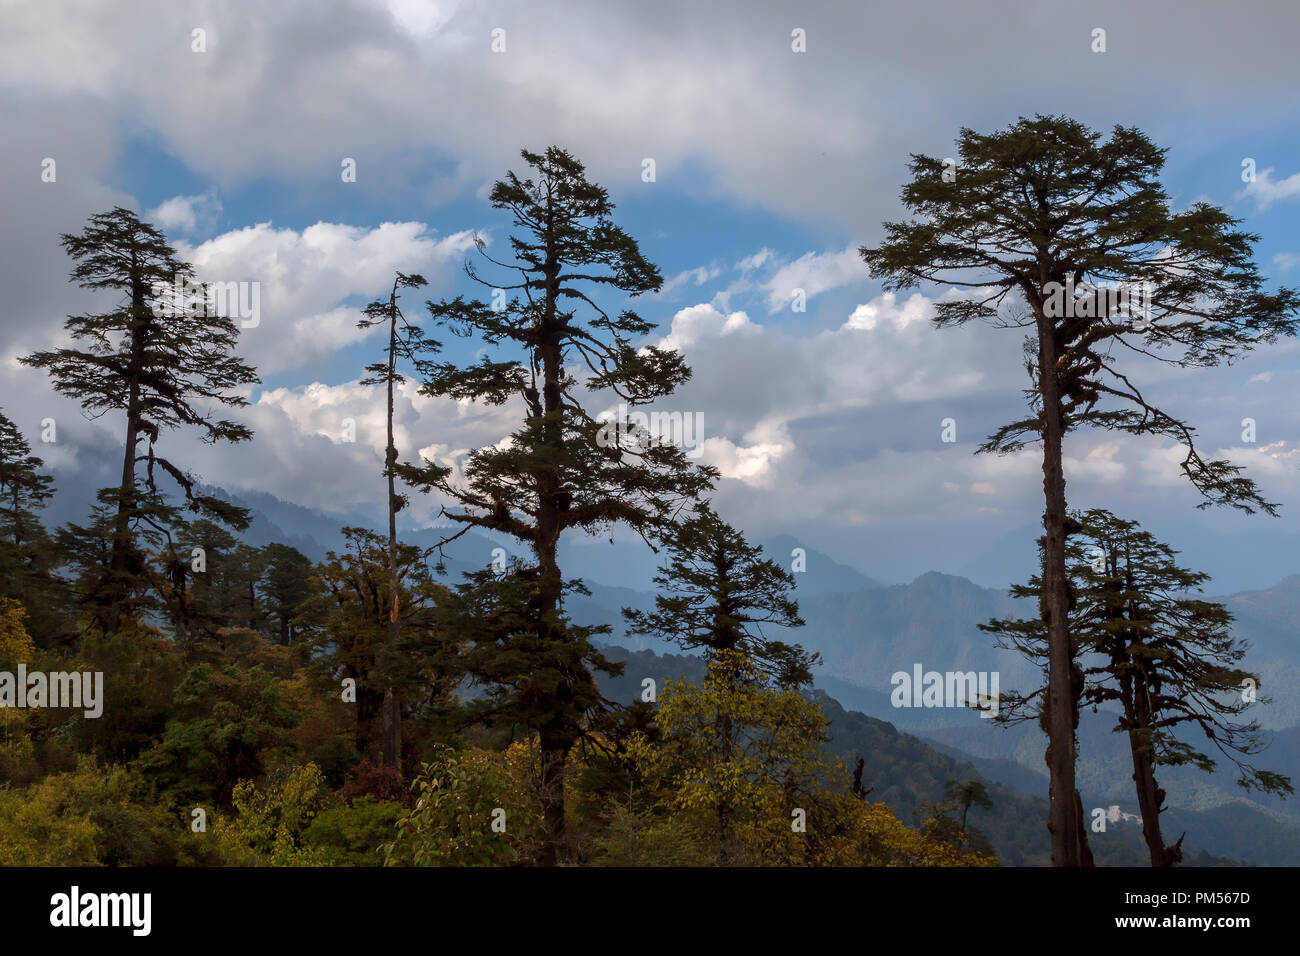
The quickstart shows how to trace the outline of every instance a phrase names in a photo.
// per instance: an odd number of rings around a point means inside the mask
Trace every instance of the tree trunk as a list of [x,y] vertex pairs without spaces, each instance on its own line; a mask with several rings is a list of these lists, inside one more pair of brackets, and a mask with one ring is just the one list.
[[[729,850],[732,838],[730,796],[719,792],[716,816],[718,831],[718,866],[728,866],[731,861]],[[722,744],[721,764],[725,766],[731,763],[735,754],[733,724],[730,714],[723,714],[719,723],[719,731]]]
[[1048,628],[1049,662],[1047,709],[1048,750],[1047,761],[1050,777],[1049,831],[1051,836],[1053,866],[1080,866],[1080,849],[1077,835],[1080,824],[1074,805],[1075,775],[1073,696],[1071,681],[1072,652],[1068,628],[1069,602],[1066,571],[1066,502],[1063,469],[1063,428],[1060,391],[1056,371],[1057,358],[1053,322],[1039,314],[1039,387],[1042,400],[1045,549],[1043,555],[1040,613]]
[[539,801],[542,813],[545,836],[539,860],[541,866],[555,866],[566,861],[566,818],[564,796],[565,771],[569,746],[563,739],[553,737],[544,732],[540,736],[541,767],[539,787]]
[[1129,730],[1133,769],[1133,779],[1136,785],[1136,794],[1142,821],[1144,839],[1149,849],[1152,867],[1166,867],[1164,846],[1159,821],[1159,803],[1157,795],[1157,786],[1149,754],[1149,746],[1145,744],[1146,733],[1135,727]]
[[144,338],[142,314],[146,307],[143,281],[136,276],[132,280],[132,329],[130,346],[132,355],[128,373],[130,377],[126,414],[127,426],[122,469],[108,576],[101,588],[98,611],[99,623],[106,633],[116,632],[125,603],[129,556],[132,546],[130,531],[130,518],[135,502],[135,459],[139,436],[139,419],[140,377],[143,367]]
[[1172,848],[1164,845],[1159,816],[1165,795],[1159,787],[1154,772],[1155,761],[1151,727],[1153,719],[1144,675],[1139,671],[1133,690],[1133,719],[1130,723],[1129,736],[1137,798],[1142,821],[1144,839],[1148,847],[1153,867],[1171,867],[1181,860],[1181,838]]
[[1086,822],[1086,816],[1084,812],[1081,797],[1077,789],[1074,792],[1073,805],[1077,827],[1077,844],[1079,856],[1079,867],[1093,867],[1095,861],[1088,842]]
[[729,809],[724,799],[719,799],[716,810],[716,820],[718,832],[718,866],[727,867],[730,863],[728,849],[730,838],[730,830]]
[[378,744],[375,738],[374,727],[376,716],[382,707],[383,696],[374,690],[358,687],[356,705],[356,719],[354,735],[354,743],[359,753],[373,764],[380,765],[380,756]]
[[[397,563],[396,506],[395,478],[393,470],[397,457],[394,440],[393,418],[394,414],[393,379],[395,370],[396,330],[396,285],[390,303],[390,332],[387,392],[387,443],[385,455],[388,499],[388,549],[390,604],[387,626],[387,642],[390,649],[396,654],[399,641],[399,576]],[[401,775],[401,704],[399,690],[390,685],[386,690],[383,708],[383,763]]]
[[[544,466],[537,476],[537,496],[536,535],[532,546],[538,562],[537,623],[544,646],[567,639],[556,624],[562,601],[563,583],[557,557],[560,523],[560,487],[558,475],[552,467]],[[542,859],[544,866],[564,862],[566,825],[564,798],[564,776],[568,751],[579,728],[562,727],[571,717],[566,712],[575,689],[562,684],[556,691],[556,708],[562,731],[543,731],[540,737],[542,753],[542,810],[546,833]],[[542,321],[545,328],[538,347],[542,370],[543,443],[558,452],[563,444],[563,398],[561,386],[563,365],[559,339],[557,309],[560,263],[556,252],[550,248],[544,266],[546,283]],[[567,675],[571,681],[578,675]],[[548,221],[548,236],[552,224]]]
[[21,548],[23,537],[23,533],[20,504],[20,490],[16,477],[12,489],[12,504],[14,516],[14,544],[16,549]]

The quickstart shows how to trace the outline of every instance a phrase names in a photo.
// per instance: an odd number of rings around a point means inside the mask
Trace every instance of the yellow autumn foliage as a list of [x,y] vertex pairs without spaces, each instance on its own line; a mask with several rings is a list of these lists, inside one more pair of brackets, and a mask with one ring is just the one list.
[[[718,655],[702,687],[671,681],[661,698],[657,719],[662,741],[634,734],[627,753],[681,837],[694,840],[704,862],[726,865],[917,866],[997,866],[997,861],[954,844],[936,827],[908,828],[884,802],[868,803],[848,791],[846,768],[823,752],[829,722],[819,705],[796,691],[773,686],[743,657]],[[645,838],[658,832],[654,817],[625,811],[618,819],[645,846]],[[670,856],[662,847],[656,855]]]
[[35,653],[34,643],[25,626],[26,610],[20,601],[6,597],[0,597],[0,662],[18,663],[29,662]]

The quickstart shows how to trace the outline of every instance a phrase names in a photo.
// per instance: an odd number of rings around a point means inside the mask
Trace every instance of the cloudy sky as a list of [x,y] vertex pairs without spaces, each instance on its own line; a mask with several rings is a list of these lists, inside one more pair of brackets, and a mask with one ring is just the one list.
[[[1029,554],[1042,499],[1036,454],[997,459],[971,454],[979,440],[1022,408],[1019,333],[983,328],[937,331],[926,321],[942,287],[894,297],[870,279],[854,249],[881,238],[881,221],[898,217],[909,152],[950,155],[961,126],[992,131],[1034,113],[1066,113],[1099,129],[1136,124],[1169,150],[1165,184],[1178,208],[1205,199],[1244,219],[1271,282],[1300,284],[1300,125],[1296,121],[1300,8],[1288,3],[763,3],[463,3],[423,0],[96,3],[89,0],[0,0],[0,207],[3,218],[0,402],[60,477],[121,446],[113,421],[91,422],[16,356],[63,342],[62,320],[97,303],[70,283],[58,236],[117,203],[149,216],[208,280],[260,282],[261,324],[241,333],[241,351],[264,378],[242,413],[257,439],[239,447],[206,448],[179,434],[167,444],[205,480],[235,490],[254,489],[325,511],[380,511],[380,395],[356,381],[383,338],[354,328],[361,305],[386,291],[395,268],[425,274],[430,298],[472,291],[460,271],[477,231],[500,249],[509,223],[484,201],[491,182],[519,164],[518,150],[560,144],[578,156],[618,203],[617,217],[666,276],[665,289],[637,306],[694,368],[694,380],[662,408],[703,415],[703,459],[720,467],[719,509],[756,538],[785,532],[887,582],[936,568],[1003,585],[1009,557]],[[1265,587],[1300,569],[1300,350],[1287,341],[1225,370],[1142,370],[1153,397],[1197,425],[1205,450],[1240,462],[1284,508],[1281,519],[1198,512],[1171,443],[1082,433],[1069,440],[1067,474],[1072,505],[1103,505],[1150,526],[1227,588]],[[448,458],[499,440],[511,429],[511,409],[485,409],[417,397],[411,389],[400,397],[400,450]],[[59,422],[58,442],[40,444],[41,419]],[[942,419],[956,420],[958,442],[941,442]],[[1257,420],[1257,441],[1242,441],[1244,417]],[[806,290],[807,311],[791,310],[792,290]],[[342,441],[344,418],[357,422],[357,442]],[[1092,52],[1096,28],[1106,30],[1106,52]],[[792,51],[793,30],[804,30],[806,53]],[[413,518],[427,522],[433,502],[419,501]],[[1254,183],[1242,182],[1244,159],[1257,167]],[[422,295],[406,300],[408,314],[420,315]]]

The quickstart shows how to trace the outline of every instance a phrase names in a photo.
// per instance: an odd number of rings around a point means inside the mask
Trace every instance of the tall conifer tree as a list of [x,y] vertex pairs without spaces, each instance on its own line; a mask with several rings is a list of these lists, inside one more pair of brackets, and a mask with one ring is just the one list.
[[512,568],[508,587],[488,574],[470,578],[465,587],[488,587],[511,600],[512,629],[475,628],[479,644],[510,641],[512,678],[503,675],[497,658],[479,676],[494,683],[515,723],[539,735],[542,758],[540,795],[547,834],[544,862],[554,863],[565,855],[564,774],[569,751],[583,733],[585,716],[603,705],[591,671],[610,667],[589,641],[589,630],[571,627],[563,612],[564,581],[557,554],[562,534],[577,530],[596,532],[621,523],[649,539],[713,481],[717,471],[695,467],[681,449],[638,428],[611,427],[598,419],[600,394],[631,407],[669,396],[690,374],[679,354],[640,343],[656,327],[629,309],[612,310],[607,295],[634,297],[661,288],[662,275],[642,254],[636,241],[610,219],[613,208],[606,190],[588,180],[583,165],[563,149],[551,146],[544,153],[522,152],[529,171],[521,177],[510,171],[490,192],[491,205],[510,214],[516,231],[509,239],[513,260],[497,260],[478,247],[486,261],[504,270],[498,282],[489,281],[468,265],[470,276],[494,291],[490,303],[459,298],[430,305],[433,317],[460,333],[480,337],[492,353],[475,364],[433,364],[423,389],[427,394],[519,408],[520,426],[506,443],[473,452],[459,481],[441,464],[403,470],[404,478],[451,499],[444,516],[464,527],[507,535],[531,550],[532,561]]
[[190,265],[178,259],[162,232],[122,207],[92,217],[81,234],[62,236],[62,246],[75,263],[70,278],[87,290],[116,292],[117,300],[109,311],[70,316],[64,325],[75,346],[37,352],[20,359],[26,365],[47,370],[58,392],[79,400],[86,411],[97,417],[109,412],[123,413],[125,436],[121,477],[118,487],[101,491],[100,500],[112,510],[112,542],[107,571],[94,591],[94,615],[102,631],[117,631],[122,616],[131,612],[131,598],[144,567],[144,556],[135,539],[138,533],[155,542],[181,513],[157,483],[158,472],[166,473],[182,490],[188,510],[243,528],[247,522],[246,511],[218,498],[195,493],[195,478],[159,453],[158,445],[164,432],[184,427],[196,428],[204,442],[240,442],[252,437],[248,426],[219,416],[219,406],[238,407],[248,403],[240,390],[259,381],[255,371],[234,354],[238,331],[230,317],[218,314],[207,288],[197,283]]
[[[396,652],[400,636],[400,589],[396,517],[407,501],[395,489],[398,455],[394,435],[394,390],[405,378],[398,369],[399,359],[420,361],[422,356],[437,349],[438,344],[424,335],[421,329],[406,320],[398,302],[400,290],[423,287],[427,282],[421,275],[397,272],[389,297],[369,303],[358,326],[364,328],[387,326],[388,335],[384,361],[366,366],[367,376],[360,381],[366,385],[384,385],[386,389],[386,438],[384,475],[387,483],[388,559],[390,605],[387,628],[389,650]],[[385,765],[401,774],[401,729],[402,707],[399,689],[391,686],[386,689],[383,710],[383,742],[381,754]]]
[[1257,345],[1297,333],[1300,294],[1287,288],[1267,291],[1251,255],[1257,237],[1239,230],[1240,221],[1203,202],[1176,213],[1159,181],[1166,154],[1139,130],[1116,126],[1109,140],[1068,117],[1038,116],[989,135],[962,129],[955,164],[914,153],[901,198],[914,220],[886,223],[882,244],[859,250],[871,272],[890,289],[907,289],[924,282],[973,290],[971,295],[937,302],[934,323],[941,328],[978,319],[1029,331],[1025,345],[1031,415],[1000,428],[979,450],[1004,454],[1041,441],[1045,539],[1040,610],[1049,632],[1049,686],[1046,700],[1053,864],[1079,866],[1081,825],[1075,801],[1068,582],[1064,563],[1068,523],[1063,458],[1065,434],[1088,426],[1171,439],[1184,447],[1183,472],[1207,504],[1274,513],[1276,509],[1231,462],[1203,458],[1191,426],[1149,401],[1123,366],[1123,357],[1149,356],[1176,366],[1208,366],[1231,360]]
[[670,557],[653,580],[661,588],[652,611],[623,610],[630,634],[648,634],[672,641],[689,650],[703,650],[710,661],[721,651],[735,651],[780,686],[793,689],[812,682],[811,668],[819,662],[819,656],[765,634],[763,627],[803,627],[796,602],[790,595],[794,588],[794,575],[770,559],[762,558],[762,549],[748,543],[739,531],[722,520],[708,503],[700,502],[689,519],[674,527],[666,537]]

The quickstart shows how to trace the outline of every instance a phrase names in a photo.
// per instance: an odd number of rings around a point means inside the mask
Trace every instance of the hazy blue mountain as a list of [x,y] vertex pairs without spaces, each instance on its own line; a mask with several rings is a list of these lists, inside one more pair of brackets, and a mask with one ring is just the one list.
[[224,489],[205,487],[203,491],[225,499],[251,510],[251,524],[242,537],[247,543],[260,547],[272,542],[277,542],[293,546],[314,560],[323,560],[327,551],[339,548],[343,541],[342,528],[350,524],[365,526],[369,525],[361,515],[331,515],[288,502],[266,493],[248,491],[230,492]]
[[[1268,585],[1300,572],[1300,534],[1282,522],[1262,518],[1243,530],[1229,531],[1192,522],[1164,526],[1158,523],[1144,524],[1147,530],[1176,549],[1183,565],[1212,575],[1211,590],[1222,595]],[[1037,538],[1042,534],[1041,524],[1026,523],[1001,533],[953,566],[942,568],[986,587],[1004,588],[1013,583],[1024,583],[1038,568]]]
[[[1291,829],[1300,827],[1300,800],[1249,793],[1238,786],[1230,760],[1218,758],[1219,768],[1211,776],[1189,767],[1159,767],[1158,778],[1168,794],[1168,807],[1191,811],[1206,811],[1237,806]],[[1126,735],[1113,733],[1114,719],[1106,714],[1086,712],[1080,717],[1077,777],[1081,790],[1094,796],[1100,806],[1119,805],[1125,812],[1138,813],[1133,789],[1131,756]],[[973,728],[967,725],[916,729],[915,733],[941,749],[959,751],[975,761],[1008,761],[1037,775],[1046,772],[1043,758],[1047,739],[1034,721],[1007,727]],[[1267,749],[1253,759],[1260,766],[1286,773],[1300,785],[1300,728],[1274,733]],[[1291,837],[1300,863],[1300,829]],[[1212,743],[1202,748],[1218,759]],[[998,776],[988,764],[994,778],[1011,781],[1013,776]]]
[[848,565],[837,561],[789,534],[764,538],[760,543],[766,555],[788,570],[794,570],[794,549],[804,549],[804,570],[796,572],[794,576],[798,595],[800,600],[813,595],[856,591],[866,588],[880,588],[881,584]]

